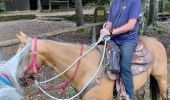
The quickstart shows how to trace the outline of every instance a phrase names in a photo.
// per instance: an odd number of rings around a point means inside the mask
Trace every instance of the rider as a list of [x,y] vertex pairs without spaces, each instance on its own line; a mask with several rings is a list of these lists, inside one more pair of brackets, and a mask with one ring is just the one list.
[[123,81],[125,86],[126,92],[130,99],[132,99],[134,95],[134,89],[133,78],[131,70],[131,63],[133,55],[133,53],[136,47],[139,40],[139,35],[138,30],[139,26],[142,16],[142,7],[141,0],[112,0],[111,2],[110,11],[107,23],[104,25],[103,29],[101,29],[100,39],[101,39],[106,35],[111,35],[111,40],[115,43],[117,44],[120,49],[121,53],[120,58],[120,63],[119,61],[120,67],[120,74],[121,78]]

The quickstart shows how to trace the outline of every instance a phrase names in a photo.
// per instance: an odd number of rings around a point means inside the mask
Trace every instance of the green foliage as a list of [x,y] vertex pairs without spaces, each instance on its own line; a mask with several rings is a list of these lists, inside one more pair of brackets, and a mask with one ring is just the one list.
[[81,29],[76,32],[80,33],[87,33],[89,31],[86,29]]
[[5,10],[4,1],[2,0],[0,0],[0,12],[4,11]]
[[110,4],[110,0],[90,0],[92,1],[84,5],[87,7],[91,7],[102,6],[106,5],[105,6]]
[[73,89],[71,89],[67,95],[69,98],[74,97],[72,96],[76,95],[76,91]]
[[164,9],[162,9],[166,12],[170,12],[170,0],[163,0],[163,1],[165,5],[164,4]]
[[28,19],[35,19],[37,17],[33,14],[28,14],[26,15],[20,15],[12,16],[14,15],[8,16],[0,16],[0,21],[10,21],[15,20]]
[[110,0],[96,0],[94,1],[98,4],[96,5],[105,5],[110,3]]

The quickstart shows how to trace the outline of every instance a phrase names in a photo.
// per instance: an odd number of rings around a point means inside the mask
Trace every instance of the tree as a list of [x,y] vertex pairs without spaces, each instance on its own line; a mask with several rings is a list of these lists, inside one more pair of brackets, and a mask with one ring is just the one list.
[[77,26],[81,26],[84,25],[83,13],[82,0],[74,0],[75,11],[76,17],[76,24]]
[[150,0],[150,4],[149,13],[149,17],[148,24],[154,24],[157,18],[158,12],[158,10],[159,0]]
[[[41,4],[41,0],[37,0],[37,4],[38,10],[42,11],[40,10],[42,10]],[[49,2],[50,2],[50,1],[49,0]]]
[[160,0],[159,5],[159,11],[162,12],[163,12],[164,8],[164,4],[165,5],[163,0]]
[[96,0],[94,1],[98,4],[96,5],[103,5],[110,2],[110,0]]
[[5,10],[5,8],[4,1],[2,0],[0,0],[0,12]]

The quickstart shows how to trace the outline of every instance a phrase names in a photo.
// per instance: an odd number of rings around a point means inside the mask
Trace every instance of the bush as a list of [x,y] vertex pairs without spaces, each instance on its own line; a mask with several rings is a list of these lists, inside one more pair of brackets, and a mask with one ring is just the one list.
[[165,7],[164,8],[165,13],[166,12],[170,12],[170,0],[164,0]]
[[4,11],[5,10],[4,1],[2,0],[0,0],[0,12]]

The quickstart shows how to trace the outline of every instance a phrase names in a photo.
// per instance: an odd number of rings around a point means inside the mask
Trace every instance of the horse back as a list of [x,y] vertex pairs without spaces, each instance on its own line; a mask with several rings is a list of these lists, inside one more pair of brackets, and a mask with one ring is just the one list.
[[140,39],[140,40],[144,46],[145,47],[151,51],[154,57],[154,60],[152,64],[152,69],[151,74],[155,75],[153,76],[157,75],[160,75],[167,74],[167,56],[165,48],[162,43],[157,40],[157,39],[152,37],[142,36]]

